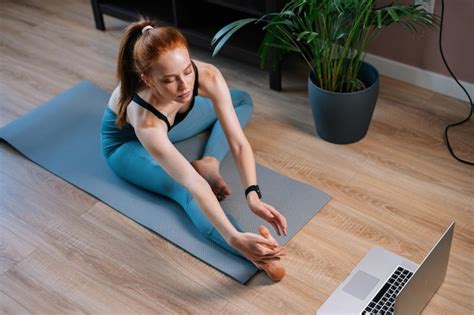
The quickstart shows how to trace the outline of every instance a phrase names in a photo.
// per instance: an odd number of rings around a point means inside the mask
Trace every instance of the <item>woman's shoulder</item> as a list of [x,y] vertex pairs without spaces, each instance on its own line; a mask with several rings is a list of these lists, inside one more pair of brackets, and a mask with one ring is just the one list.
[[193,61],[196,66],[198,70],[199,76],[200,78],[207,79],[211,78],[215,76],[219,73],[219,69],[217,67],[210,63],[208,63],[194,59],[193,60]]
[[[113,111],[117,116],[119,112],[119,100],[121,93],[120,87],[121,87],[119,82],[118,84],[113,91],[109,99],[108,104],[109,109]],[[135,127],[133,123],[130,118],[130,116],[134,116],[136,114],[132,112],[131,113],[130,108],[132,107],[128,106],[127,107],[126,121],[134,127]]]
[[118,103],[120,95],[120,84],[118,84],[113,91],[110,97],[108,102],[108,106],[113,112],[117,114],[119,110],[118,109]]
[[212,64],[196,60],[192,60],[196,65],[198,72],[198,82],[200,95],[205,97],[209,97],[219,80],[223,80],[223,76],[218,68]]
[[[159,119],[151,112],[136,104],[136,106],[130,106],[136,102],[133,98],[127,105],[126,112],[126,121],[136,130],[143,128],[151,127],[162,124],[160,119]],[[112,93],[109,99],[108,106],[116,115],[119,113],[119,100],[121,93],[120,86],[120,82]],[[149,99],[150,97],[150,92],[142,92],[142,98]]]

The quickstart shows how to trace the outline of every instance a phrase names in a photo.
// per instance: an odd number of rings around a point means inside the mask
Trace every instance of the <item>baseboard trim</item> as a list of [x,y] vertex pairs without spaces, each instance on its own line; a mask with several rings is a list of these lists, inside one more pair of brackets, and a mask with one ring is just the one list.
[[[468,102],[469,102],[467,96],[453,78],[405,64],[378,56],[371,54],[366,54],[365,59],[363,59],[376,67],[380,74],[418,86],[446,95]],[[474,84],[459,80],[460,82],[468,92],[472,99],[474,96]]]

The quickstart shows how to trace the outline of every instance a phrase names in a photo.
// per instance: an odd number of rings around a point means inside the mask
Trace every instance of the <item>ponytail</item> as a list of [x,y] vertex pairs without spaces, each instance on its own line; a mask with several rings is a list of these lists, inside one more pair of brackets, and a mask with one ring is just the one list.
[[159,27],[157,21],[146,19],[141,17],[139,21],[133,23],[128,26],[123,33],[119,50],[117,62],[117,78],[120,83],[120,96],[118,102],[119,109],[117,116],[116,125],[120,128],[126,124],[126,110],[134,95],[142,88],[143,84],[141,78],[141,74],[150,74],[153,63],[164,53],[173,48],[182,47],[188,48],[188,44],[184,36],[175,27],[167,26]]
[[141,84],[140,72],[134,60],[134,55],[135,45],[137,41],[142,34],[142,29],[147,26],[158,27],[157,22],[150,20],[141,18],[140,21],[131,24],[125,29],[121,39],[117,62],[117,78],[120,83],[120,96],[118,102],[119,107],[116,124],[120,128],[126,124],[126,112],[127,106],[131,101],[134,95],[138,90]]

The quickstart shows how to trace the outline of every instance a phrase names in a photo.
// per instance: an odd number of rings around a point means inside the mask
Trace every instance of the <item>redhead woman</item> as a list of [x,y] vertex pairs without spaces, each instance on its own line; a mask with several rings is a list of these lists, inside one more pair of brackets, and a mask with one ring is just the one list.
[[[200,232],[217,244],[237,255],[243,256],[265,271],[275,281],[282,279],[285,272],[280,260],[284,252],[266,228],[260,226],[259,235],[243,231],[235,221],[218,203],[231,194],[231,190],[219,173],[219,165],[229,150],[233,154],[246,194],[245,198],[251,211],[270,223],[279,235],[286,235],[287,221],[275,208],[261,200],[261,194],[257,184],[255,160],[251,147],[242,130],[250,119],[253,109],[252,99],[243,90],[229,89],[220,71],[213,65],[192,59],[186,39],[176,28],[158,25],[156,21],[142,19],[127,27],[122,36],[117,63],[118,86],[114,90],[104,113],[102,124],[102,150],[107,163],[118,176],[145,189],[171,198],[180,205]],[[190,162],[175,148],[174,143],[192,137],[208,128],[212,128],[202,159]]]

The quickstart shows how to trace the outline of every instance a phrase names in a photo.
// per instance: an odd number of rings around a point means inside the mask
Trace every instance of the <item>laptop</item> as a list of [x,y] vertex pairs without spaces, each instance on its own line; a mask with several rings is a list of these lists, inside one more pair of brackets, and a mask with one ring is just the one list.
[[318,310],[317,315],[330,314],[420,314],[433,295],[442,284],[446,273],[455,222],[452,222],[420,265],[379,247],[373,247]]

